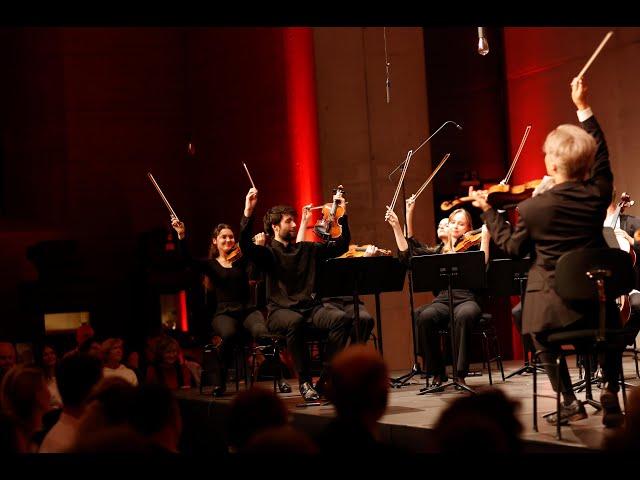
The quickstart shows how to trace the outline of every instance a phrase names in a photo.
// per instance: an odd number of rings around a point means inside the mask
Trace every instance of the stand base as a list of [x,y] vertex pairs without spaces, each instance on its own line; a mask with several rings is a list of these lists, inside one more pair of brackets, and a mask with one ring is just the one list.
[[418,375],[422,375],[422,371],[418,364],[414,363],[409,373],[396,378],[390,378],[390,386],[393,388],[399,388],[414,384],[418,384],[415,382],[409,382],[414,376]]
[[505,377],[505,380],[510,378],[516,375],[529,374],[533,374],[535,369],[540,373],[544,373],[545,371],[543,367],[537,366],[535,367],[527,363],[524,366],[517,370],[511,373]]
[[430,393],[436,393],[444,391],[447,388],[452,386],[457,388],[461,390],[464,390],[475,395],[475,391],[465,384],[460,383],[457,381],[453,380],[438,386],[426,387],[422,388],[417,395],[424,395]]

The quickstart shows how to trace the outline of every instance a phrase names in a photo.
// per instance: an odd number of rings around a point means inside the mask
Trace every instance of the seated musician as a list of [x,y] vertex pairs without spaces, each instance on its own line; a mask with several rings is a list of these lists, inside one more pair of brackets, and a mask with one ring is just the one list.
[[[222,395],[226,389],[227,367],[231,362],[232,349],[227,345],[243,329],[247,330],[254,340],[269,334],[264,317],[261,311],[251,304],[249,286],[249,271],[251,266],[247,258],[238,249],[233,231],[228,224],[219,224],[212,233],[208,260],[195,259],[191,256],[187,247],[185,223],[173,218],[172,225],[178,235],[178,245],[180,254],[192,269],[204,275],[215,291],[216,299],[216,309],[212,322],[213,332],[221,369],[220,374],[221,384],[214,387],[214,395]],[[281,391],[290,391],[290,387],[282,382],[280,386]]]
[[[420,306],[414,311],[416,322],[419,350],[422,354],[427,373],[433,376],[433,386],[438,387],[446,380],[445,367],[438,330],[449,327],[450,316],[448,290],[433,292],[436,297],[432,303]],[[481,310],[474,292],[464,289],[453,289],[454,325],[458,357],[456,363],[457,383],[466,384],[465,378],[468,373],[471,329],[481,316]],[[463,238],[465,234],[473,229],[471,215],[465,209],[457,209],[449,215],[447,228],[441,220],[438,230],[438,235],[442,243],[435,247],[430,247],[413,238],[413,211],[415,204],[410,197],[407,201],[407,231],[409,240],[415,247],[412,254],[456,253],[455,247]],[[400,254],[401,261],[408,263],[411,254],[408,241],[404,236],[397,217],[394,212],[388,210],[388,221],[392,226]],[[469,251],[479,249],[485,252],[485,261],[488,261],[489,243],[489,234],[483,226],[480,246],[470,247]]]
[[[614,228],[616,235],[627,241],[629,245],[634,251],[636,260],[634,265],[634,269],[636,274],[636,282],[635,289],[631,291],[628,297],[630,310],[629,316],[627,321],[625,327],[629,333],[627,339],[627,344],[632,345],[640,329],[640,269],[637,262],[640,258],[640,244],[635,240],[634,235],[640,228],[640,218],[623,213],[618,216],[617,220],[613,219],[619,199],[614,188],[612,195],[612,200],[607,210],[607,215],[603,225]],[[616,220],[614,225],[611,224]]]
[[[359,302],[359,306],[358,313],[360,322],[357,329],[354,323],[355,319],[354,296],[341,296],[339,297],[328,297],[321,300],[323,304],[329,304],[343,311],[347,316],[348,320],[352,323],[353,327],[350,334],[350,343],[365,343],[370,339],[374,326],[374,320],[362,301]],[[312,205],[306,205],[303,208],[296,241],[300,242],[304,241],[305,233],[311,214],[311,209]],[[375,256],[379,250],[376,246],[369,245],[363,255],[365,257]],[[359,336],[356,337],[356,329]]]
[[[252,187],[246,197],[244,213],[241,223],[240,245],[243,252],[267,274],[268,316],[267,324],[270,332],[286,335],[287,347],[291,355],[298,375],[300,393],[306,401],[318,400],[326,381],[326,365],[314,388],[309,370],[309,360],[304,341],[304,325],[309,324],[327,331],[327,362],[346,345],[352,326],[345,312],[329,304],[323,304],[314,294],[319,262],[340,255],[348,250],[350,236],[346,214],[337,220],[342,227],[342,235],[326,243],[296,242],[296,212],[292,207],[281,205],[270,208],[264,217],[264,229],[271,237],[271,242],[264,246],[253,244],[252,239],[254,212],[258,197],[258,190]],[[345,201],[340,194],[333,197],[344,209]]]
[[[554,414],[547,416],[547,421],[553,424],[578,420],[588,417],[584,406],[575,396],[566,362],[559,363],[559,376],[556,371],[557,347],[545,341],[551,333],[589,328],[597,324],[597,307],[569,304],[559,297],[554,286],[556,262],[564,253],[583,248],[606,248],[607,244],[602,233],[602,226],[611,200],[613,179],[606,142],[603,133],[586,100],[586,88],[582,78],[576,76],[571,83],[571,94],[582,128],[572,125],[561,125],[548,134],[544,144],[546,170],[552,181],[549,189],[518,204],[519,218],[515,230],[508,226],[487,201],[487,192],[477,191],[470,194],[475,198],[474,205],[484,210],[483,217],[496,244],[511,256],[520,258],[535,248],[535,259],[528,273],[527,292],[523,310],[523,333],[533,333],[536,350],[547,350],[540,358],[547,366],[547,373],[555,391],[560,390],[564,399],[559,418]],[[606,382],[600,398],[604,411],[603,422],[606,427],[620,426],[624,420],[617,397],[621,355],[619,351],[609,351],[602,356],[601,362]],[[614,305],[609,305],[607,318],[608,326],[615,327],[619,322],[619,314]]]

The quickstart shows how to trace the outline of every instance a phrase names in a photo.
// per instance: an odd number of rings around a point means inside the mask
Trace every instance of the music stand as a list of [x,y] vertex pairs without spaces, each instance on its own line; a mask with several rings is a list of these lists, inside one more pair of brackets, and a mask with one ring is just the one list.
[[471,393],[475,393],[471,388],[457,381],[457,365],[458,357],[455,339],[455,324],[453,316],[453,289],[482,289],[486,286],[485,263],[484,251],[475,251],[455,254],[442,254],[411,257],[411,267],[414,278],[414,290],[418,292],[448,289],[449,305],[449,330],[451,339],[453,380],[448,382],[443,385],[429,388],[428,386],[420,390],[419,395],[440,391],[450,386],[458,387]]
[[376,321],[380,352],[383,356],[381,317],[380,311],[379,294],[386,292],[395,292],[403,290],[406,272],[406,268],[397,258],[389,256],[335,258],[325,261],[322,267],[320,278],[319,289],[320,298],[352,296],[354,300],[354,319],[356,338],[360,338],[359,333],[359,295],[375,295],[376,305]]
[[[524,308],[525,292],[529,269],[531,265],[531,259],[494,259],[489,262],[487,273],[487,277],[488,293],[494,297],[518,295],[520,297],[521,307]],[[526,373],[533,373],[533,368],[538,368],[539,372],[544,369],[532,366],[529,361],[528,354],[532,353],[527,347],[527,343],[524,339],[524,335],[521,333],[522,340],[525,355],[524,366],[506,376],[505,380],[514,376]]]

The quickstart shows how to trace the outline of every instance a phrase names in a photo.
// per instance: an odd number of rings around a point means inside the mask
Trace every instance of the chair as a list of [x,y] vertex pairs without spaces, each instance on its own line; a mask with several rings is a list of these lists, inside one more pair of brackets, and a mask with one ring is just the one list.
[[[207,344],[203,346],[202,361],[202,368],[200,376],[200,394],[202,394],[205,386],[220,386],[224,381],[225,385],[227,380],[222,374],[222,368],[226,367],[217,345],[211,344]],[[233,359],[235,372],[235,391],[239,392],[240,372],[244,372],[245,380],[245,385],[247,385],[247,374],[248,370],[247,365],[244,346],[235,342],[231,346],[233,354]]]
[[267,359],[271,359],[275,365],[276,373],[272,376],[273,382],[273,391],[276,393],[279,387],[278,383],[284,378],[283,367],[280,357],[280,353],[286,344],[286,338],[281,335],[265,335],[258,338],[256,344],[250,348],[252,361],[250,380],[250,384],[252,387],[257,379],[258,368],[257,363],[257,357],[260,353]]
[[[569,354],[584,354],[585,378],[591,378],[590,356],[607,348],[624,349],[624,329],[606,329],[606,309],[607,299],[611,300],[630,291],[634,284],[634,273],[628,254],[619,249],[602,248],[598,249],[581,249],[566,253],[557,262],[555,272],[555,290],[562,299],[573,302],[598,302],[598,328],[559,332],[547,336],[547,342],[558,347],[559,354],[554,365],[540,362],[540,356],[546,350],[540,350],[534,353],[534,365],[555,367],[559,373],[561,361]],[[537,369],[533,370],[533,429],[538,432],[537,419],[537,397],[543,395],[537,394]],[[593,400],[591,390],[591,382],[586,381],[586,398],[584,402],[597,408],[601,408],[598,402]],[[556,393],[556,415],[559,420],[561,410],[560,389]],[[624,383],[624,376],[621,365],[621,374],[623,399],[626,408],[626,391]],[[561,440],[561,422],[558,420],[556,435]],[[570,345],[571,350],[564,350],[560,347]]]
[[[493,321],[493,316],[488,313],[482,313],[481,317],[473,328],[472,332],[472,336],[481,338],[483,367],[487,367],[489,379],[489,384],[493,385],[491,362],[495,362],[501,374],[503,382],[505,379],[500,344]],[[438,331],[443,340],[449,335],[449,328],[443,328]],[[449,345],[448,339],[444,345]]]

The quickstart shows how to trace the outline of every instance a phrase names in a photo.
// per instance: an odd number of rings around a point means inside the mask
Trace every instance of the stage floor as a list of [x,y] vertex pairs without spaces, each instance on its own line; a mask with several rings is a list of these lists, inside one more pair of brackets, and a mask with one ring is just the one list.
[[[517,375],[503,382],[497,371],[493,370],[494,386],[504,391],[508,397],[520,401],[520,406],[517,415],[523,426],[523,437],[526,452],[587,452],[601,449],[604,438],[613,432],[602,426],[602,414],[590,406],[586,406],[589,417],[562,428],[562,441],[556,440],[555,427],[550,425],[542,418],[542,414],[555,410],[555,398],[539,398],[538,409],[539,416],[538,420],[539,432],[533,431],[532,418],[532,374]],[[434,450],[431,432],[440,414],[448,404],[466,393],[449,388],[444,392],[425,395],[416,395],[424,385],[424,380],[415,376],[410,386],[391,389],[388,410],[380,421],[380,429],[384,441],[414,452],[430,452]],[[319,432],[335,414],[332,405],[298,407],[302,402],[299,393],[280,394],[292,414],[292,424],[312,435]],[[230,392],[223,398],[215,399],[208,395],[200,395],[196,389],[180,391],[178,395],[184,408],[193,409],[198,404],[206,407],[205,414],[217,421],[220,429],[224,429],[224,419],[234,395],[231,383]],[[624,368],[627,383],[640,387],[640,380],[636,377],[634,359],[625,357]],[[466,381],[471,388],[487,387],[489,383],[486,369],[481,376],[469,377]],[[538,375],[539,393],[551,396],[553,391],[545,374]],[[522,361],[505,361],[505,376],[521,367]],[[573,381],[578,381],[578,368],[570,368]],[[593,395],[595,400],[599,400],[600,390],[594,385]],[[272,388],[273,381],[258,382],[266,388]],[[296,380],[290,380],[293,389],[297,386]],[[578,393],[578,398],[584,399],[585,393]],[[396,377],[407,372],[393,372]],[[245,388],[242,381],[239,389]],[[568,362],[575,364],[572,357]]]

